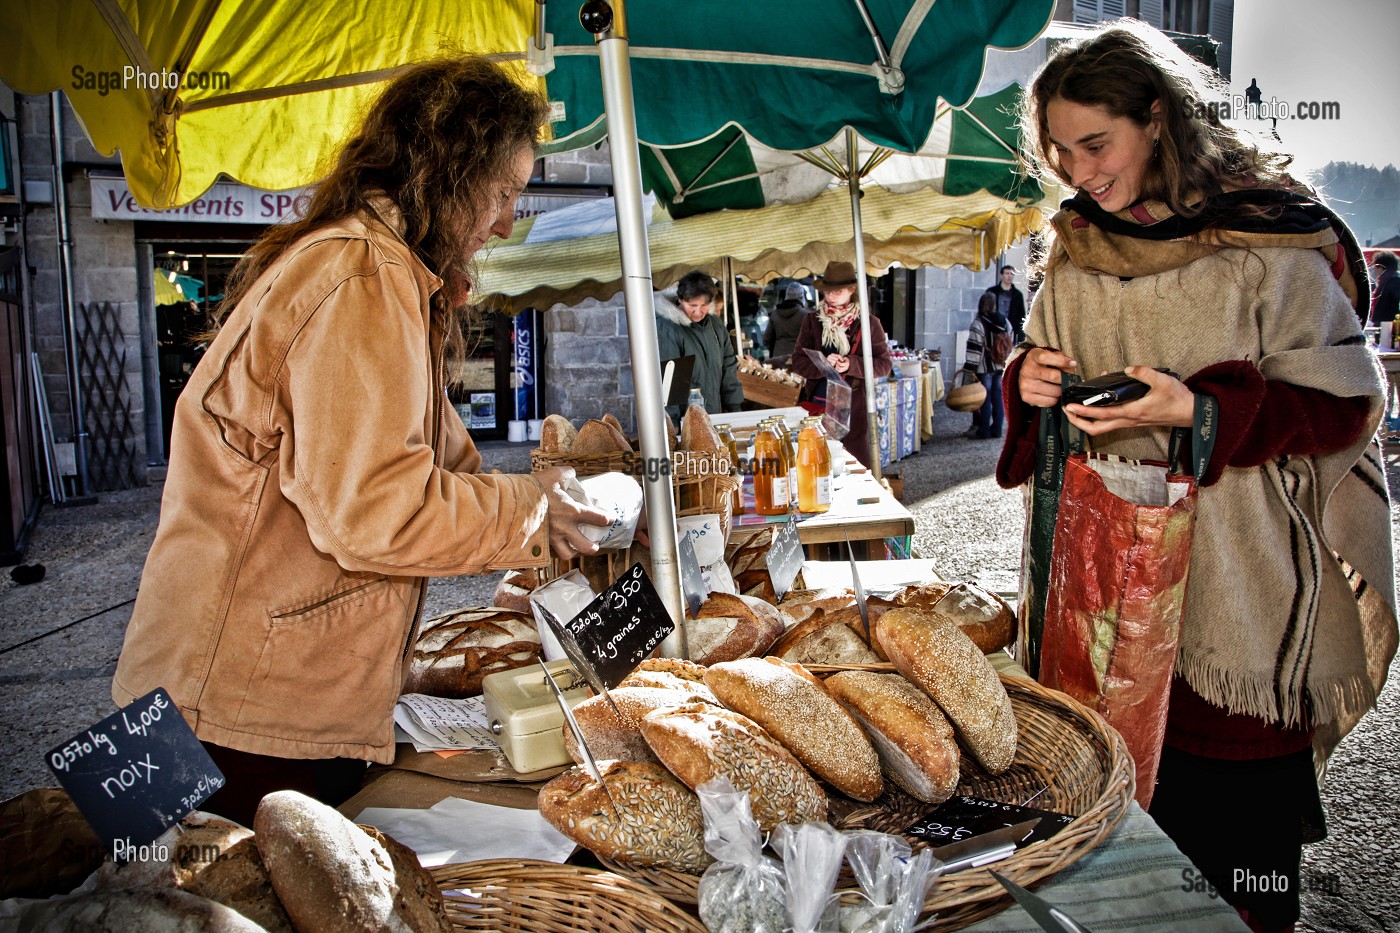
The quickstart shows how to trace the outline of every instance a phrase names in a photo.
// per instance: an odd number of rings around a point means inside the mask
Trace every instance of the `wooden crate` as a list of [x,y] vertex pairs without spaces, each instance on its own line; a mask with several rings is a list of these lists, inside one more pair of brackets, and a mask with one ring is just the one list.
[[801,387],[789,385],[765,379],[749,373],[739,372],[738,377],[747,400],[766,407],[791,407],[796,406]]

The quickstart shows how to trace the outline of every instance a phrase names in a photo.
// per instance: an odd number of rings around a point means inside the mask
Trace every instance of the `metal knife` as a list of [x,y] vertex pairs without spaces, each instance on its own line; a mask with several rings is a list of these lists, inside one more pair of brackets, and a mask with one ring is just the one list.
[[961,841],[931,849],[932,856],[944,864],[940,874],[946,874],[973,867],[979,867],[1006,858],[1015,852],[1017,845],[1034,831],[1041,819],[1037,817],[1020,823],[970,837]]
[[1076,921],[1059,908],[1055,907],[1038,895],[1009,880],[994,870],[989,871],[1041,928],[1049,933],[1093,933],[1089,929]]
[[612,807],[615,815],[618,813],[615,803],[592,754],[585,737],[566,701],[560,688],[543,660],[537,659],[544,673],[545,681],[551,689],[560,707],[566,723],[573,735],[583,759],[583,767],[590,777],[599,784]]
[[866,642],[873,647],[872,633],[870,628],[868,604],[865,593],[859,578],[857,565],[852,544],[847,536],[845,540],[847,547],[853,586],[859,615],[862,625]]

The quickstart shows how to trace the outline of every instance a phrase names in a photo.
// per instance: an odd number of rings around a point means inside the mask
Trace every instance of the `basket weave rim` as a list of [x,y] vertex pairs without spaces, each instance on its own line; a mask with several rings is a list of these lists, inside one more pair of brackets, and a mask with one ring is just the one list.
[[[444,894],[465,887],[473,888],[483,903],[493,888],[505,892],[504,908],[508,910],[514,896],[586,907],[586,913],[553,922],[547,920],[521,929],[539,930],[543,933],[574,933],[584,929],[611,930],[610,917],[622,914],[638,928],[646,930],[674,930],[683,933],[705,933],[705,926],[675,904],[628,877],[604,870],[532,859],[491,859],[440,866],[431,870],[434,881]],[[449,919],[458,927],[453,915],[460,898],[445,896]],[[598,925],[590,927],[579,926],[578,921],[586,917]],[[492,917],[499,922],[501,906],[495,906]],[[530,920],[539,919],[533,911]]]

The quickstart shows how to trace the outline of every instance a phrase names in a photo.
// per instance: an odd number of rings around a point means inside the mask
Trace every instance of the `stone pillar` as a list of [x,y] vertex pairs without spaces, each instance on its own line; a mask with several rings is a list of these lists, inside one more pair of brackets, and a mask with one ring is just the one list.
[[625,312],[619,297],[604,303],[589,300],[574,308],[558,306],[544,314],[546,339],[544,358],[547,375],[546,412],[563,415],[578,425],[589,418],[599,418],[605,413],[614,413],[628,433],[635,433],[634,393],[630,361],[630,346],[626,333]]

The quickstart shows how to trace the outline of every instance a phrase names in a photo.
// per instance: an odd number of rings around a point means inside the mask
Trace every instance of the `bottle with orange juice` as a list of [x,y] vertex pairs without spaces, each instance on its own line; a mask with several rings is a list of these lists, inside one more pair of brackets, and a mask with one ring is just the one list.
[[829,511],[831,503],[831,458],[825,434],[819,419],[809,418],[803,420],[798,439],[797,487],[798,493],[798,507],[803,512],[820,513]]
[[788,484],[788,464],[785,446],[772,423],[763,423],[755,436],[754,453],[751,463],[754,485],[755,513],[766,516],[786,514],[790,508],[790,490]]

